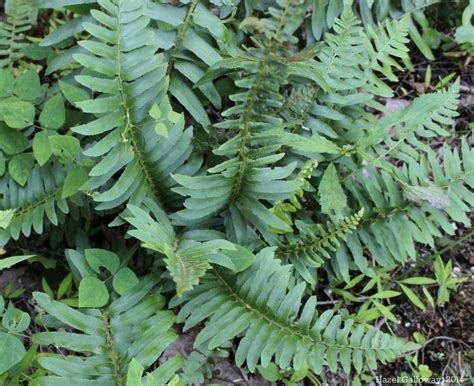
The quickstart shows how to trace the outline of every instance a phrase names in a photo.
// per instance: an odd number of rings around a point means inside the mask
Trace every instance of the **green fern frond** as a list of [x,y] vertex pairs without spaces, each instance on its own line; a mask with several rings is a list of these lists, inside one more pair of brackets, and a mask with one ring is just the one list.
[[0,245],[4,245],[11,238],[17,240],[22,234],[28,237],[33,229],[38,234],[43,233],[44,222],[47,220],[54,225],[58,225],[61,221],[63,215],[69,213],[69,205],[67,200],[61,198],[65,175],[63,167],[59,165],[52,166],[46,165],[42,167],[35,166],[30,175],[29,179],[24,187],[20,186],[8,176],[4,176],[0,181],[0,212],[9,211],[11,215],[8,222],[4,226],[0,228]]
[[207,276],[201,285],[184,297],[185,303],[178,315],[178,322],[185,322],[184,330],[191,328],[204,320],[209,320],[196,338],[195,346],[205,345],[212,349],[235,337],[242,336],[236,352],[236,362],[239,366],[245,363],[253,373],[259,363],[265,367],[274,359],[280,368],[285,369],[290,366],[297,370],[306,362],[315,373],[320,374],[326,363],[333,372],[337,371],[339,362],[344,371],[348,373],[353,369],[360,373],[365,366],[375,370],[377,359],[384,362],[393,360],[416,346],[364,325],[358,325],[351,319],[346,319],[329,309],[318,316],[316,297],[312,296],[305,302],[301,301],[306,287],[304,283],[294,284],[290,265],[281,265],[280,261],[273,258],[273,249],[269,248],[260,252],[253,266],[237,276],[229,276],[217,271]]
[[454,232],[453,223],[460,222],[469,228],[470,224],[469,214],[474,202],[474,196],[471,190],[474,185],[473,151],[469,146],[467,140],[463,137],[460,152],[456,149],[451,150],[446,144],[443,148],[443,158],[440,162],[433,150],[429,149],[424,154],[420,153],[418,158],[413,158],[413,149],[404,143],[400,150],[407,149],[409,153],[401,151],[391,154],[404,163],[397,169],[387,162],[383,164],[388,170],[378,170],[373,166],[367,165],[364,170],[358,171],[345,180],[345,188],[352,193],[355,206],[364,208],[366,213],[357,230],[346,238],[346,243],[338,251],[338,259],[343,261],[343,274],[341,270],[341,264],[333,267],[335,271],[347,278],[350,267],[357,267],[363,272],[368,272],[368,262],[362,250],[366,249],[378,265],[385,267],[393,267],[397,262],[404,263],[410,259],[416,259],[416,242],[434,247],[434,239],[442,236],[442,231],[453,236]]
[[157,30],[158,38],[163,38],[159,48],[169,52],[169,60],[168,73],[170,77],[170,93],[206,131],[210,125],[210,120],[202,102],[206,99],[216,108],[220,108],[222,101],[219,93],[212,82],[194,88],[194,86],[210,66],[223,59],[217,48],[224,39],[225,26],[221,19],[209,10],[204,4],[197,0],[192,0],[188,5],[178,6],[170,4],[151,3],[148,8],[148,15],[158,23],[165,23],[171,27],[167,31]]
[[[76,103],[84,112],[96,115],[96,120],[72,128],[76,133],[87,136],[101,135],[101,139],[85,150],[84,155],[99,159],[96,165],[90,172],[90,188],[100,192],[93,198],[99,203],[97,209],[108,209],[116,207],[131,199],[137,204],[147,196],[156,197],[165,207],[170,185],[174,182],[168,177],[171,172],[180,171],[191,152],[192,129],[184,129],[185,124],[183,115],[173,122],[167,119],[172,110],[166,96],[168,86],[167,65],[163,55],[157,53],[158,47],[154,31],[149,27],[150,19],[147,15],[148,1],[127,2],[122,0],[100,0],[101,10],[92,10],[91,14],[97,23],[84,23],[84,28],[95,38],[78,42],[89,54],[77,54],[73,57],[90,72],[76,77],[77,81],[98,94],[97,98]],[[161,137],[155,130],[155,121],[148,115],[153,103],[157,103],[164,118],[162,124],[167,126],[168,138]],[[119,177],[113,182],[113,176]]]
[[14,63],[23,57],[22,49],[29,44],[25,38],[25,34],[31,29],[32,25],[35,21],[36,15],[36,9],[29,0],[6,0],[4,6],[6,18],[0,22],[0,68],[5,67],[12,68]]
[[[323,35],[323,32],[332,29],[337,23],[337,17],[344,12],[344,10],[350,6],[356,10],[360,17],[366,30],[370,26],[377,29],[377,23],[389,19],[398,19],[402,16],[406,16],[410,19],[409,32],[410,37],[422,54],[429,60],[434,59],[427,37],[432,30],[423,8],[436,4],[436,1],[430,0],[410,0],[399,2],[383,2],[365,1],[361,2],[353,1],[341,1],[319,0],[312,3],[311,32],[316,40],[320,40]],[[328,31],[324,35],[325,40],[328,35]]]
[[[50,298],[47,294],[36,292],[32,295],[39,306],[47,314],[36,317],[38,322],[51,329],[61,326],[75,331],[47,331],[38,333],[33,336],[33,342],[43,346],[54,345],[68,350],[68,355],[47,354],[38,359],[39,364],[51,374],[38,378],[35,384],[48,386],[64,384],[77,385],[96,385],[125,386],[127,373],[133,360],[147,368],[154,364],[168,345],[175,340],[176,334],[171,328],[175,318],[171,311],[162,310],[166,299],[156,290],[157,278],[146,277],[120,297],[100,309],[93,309],[88,312],[77,310]],[[161,385],[169,381],[182,364],[182,359],[176,358],[169,365],[172,371],[160,372],[160,367],[151,373]],[[164,378],[158,376],[165,373],[169,375]]]
[[[309,129],[314,134],[323,135],[333,141],[337,140],[339,145],[348,144],[352,146],[364,137],[378,123],[373,115],[367,113],[366,106],[383,111],[384,107],[373,96],[389,97],[393,94],[391,88],[378,76],[382,70],[390,75],[389,80],[395,80],[392,69],[400,67],[396,60],[406,56],[407,32],[407,20],[394,21],[377,29],[369,28],[369,36],[363,32],[356,17],[349,6],[345,6],[340,18],[335,18],[334,33],[328,33],[317,60],[315,68],[321,78],[326,80],[327,90],[319,84],[301,103],[299,118],[303,125],[300,134]],[[300,93],[308,93],[304,89],[307,85],[299,86]]]
[[[397,69],[401,71],[402,67],[397,63],[396,59],[403,59],[408,58],[408,49],[406,45],[410,42],[407,37],[409,26],[409,17],[405,16],[400,20],[393,20],[385,25],[379,24],[377,31],[371,26],[369,26],[365,47],[368,53],[369,61],[366,71],[378,72],[382,74],[390,81],[399,81],[393,72],[393,68]],[[389,97],[393,94],[389,87],[376,77],[375,73],[368,74],[371,86],[370,91],[383,96]]]
[[[460,82],[458,78],[449,88],[440,90],[434,93],[425,94],[416,98],[405,108],[388,115],[378,122],[374,130],[376,132],[370,132],[367,139],[371,144],[378,138],[385,138],[385,146],[392,151],[396,148],[396,143],[404,140],[413,141],[414,136],[422,138],[431,138],[437,136],[446,136],[450,134],[442,127],[449,127],[455,125],[455,119],[459,114],[457,110],[459,106],[459,100],[460,96],[459,89]],[[392,126],[396,129],[395,139],[390,141],[389,135],[389,131]],[[419,145],[419,142],[414,142],[415,146]],[[389,151],[384,153],[388,155]]]
[[[198,284],[200,279],[211,266],[211,262],[225,266],[235,271],[239,271],[243,268],[240,265],[246,258],[242,247],[234,256],[233,252],[238,248],[233,244],[221,238],[214,232],[200,230],[189,235],[183,234],[177,236],[166,214],[150,199],[144,201],[145,208],[153,214],[154,218],[145,210],[132,205],[127,205],[127,213],[123,215],[124,219],[134,227],[127,233],[142,242],[144,247],[154,250],[166,256],[164,260],[167,268],[175,283],[178,297]],[[189,236],[192,235],[200,240],[198,241]],[[233,257],[237,261],[232,261]]]
[[354,215],[344,218],[337,222],[328,222],[325,226],[321,224],[310,224],[300,221],[296,221],[295,224],[299,232],[297,235],[290,234],[286,236],[287,240],[279,245],[275,253],[277,257],[287,260],[293,264],[299,275],[310,284],[315,284],[316,282],[311,270],[321,266],[326,260],[330,260],[335,252],[339,249],[346,236],[352,233],[356,230],[363,216],[364,208]]
[[[286,201],[277,201],[270,211],[291,226],[293,226],[293,221],[291,214],[302,208],[302,205],[300,201],[304,195],[304,190],[311,188],[309,180],[311,178],[313,170],[317,165],[316,160],[308,160],[303,166],[295,179],[299,184],[299,188],[295,191],[295,195]],[[281,231],[270,229],[271,232],[277,233],[282,233]]]
[[297,2],[288,1],[280,4],[281,9],[273,12],[267,23],[273,27],[272,39],[267,45],[262,44],[257,48],[249,48],[245,51],[235,48],[229,50],[230,57],[212,66],[201,82],[206,82],[224,73],[229,76],[238,75],[235,84],[240,90],[229,98],[236,104],[222,113],[227,119],[213,126],[218,129],[223,129],[236,132],[213,152],[225,160],[207,171],[213,175],[191,177],[173,176],[182,187],[174,189],[180,194],[188,197],[185,202],[185,209],[177,213],[173,218],[177,225],[191,225],[223,213],[226,220],[237,225],[237,221],[244,220],[265,234],[270,229],[286,232],[291,230],[287,223],[269,211],[264,203],[290,198],[298,188],[298,183],[294,180],[288,180],[296,165],[290,164],[283,167],[267,168],[262,167],[276,162],[285,155],[278,150],[284,145],[296,149],[301,147],[314,149],[315,152],[334,152],[333,147],[328,150],[328,146],[320,140],[311,141],[294,134],[284,132],[285,126],[275,110],[282,106],[283,100],[280,90],[288,81],[286,77],[292,64],[278,55],[278,46],[281,36],[284,42],[290,40],[285,25],[286,18],[292,15],[291,11]]

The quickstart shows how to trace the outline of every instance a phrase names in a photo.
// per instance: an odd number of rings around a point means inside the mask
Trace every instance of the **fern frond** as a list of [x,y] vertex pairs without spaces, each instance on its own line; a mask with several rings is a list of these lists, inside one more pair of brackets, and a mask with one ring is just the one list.
[[249,48],[245,51],[236,48],[229,50],[230,58],[223,60],[211,68],[201,81],[206,82],[224,73],[230,76],[239,75],[235,84],[240,90],[229,98],[236,103],[222,114],[227,120],[214,125],[218,129],[224,129],[236,132],[213,152],[217,155],[224,158],[222,162],[207,171],[212,175],[191,177],[173,176],[181,186],[174,190],[184,196],[188,196],[184,204],[186,208],[173,217],[177,225],[189,225],[206,220],[222,213],[227,221],[237,227],[237,221],[243,220],[254,226],[262,233],[267,233],[269,229],[285,232],[291,230],[287,223],[267,209],[266,203],[286,199],[293,196],[298,187],[297,181],[288,179],[296,167],[294,163],[281,167],[269,168],[261,166],[274,164],[285,155],[279,151],[284,144],[292,148],[298,148],[302,144],[312,148],[316,152],[337,152],[337,145],[329,148],[319,141],[306,140],[294,134],[284,132],[285,126],[282,119],[274,112],[284,104],[280,89],[288,82],[287,77],[291,64],[278,55],[278,45],[281,39],[291,41],[285,26],[286,18],[293,14],[291,10],[298,5],[290,0],[281,5],[266,22],[272,39],[267,45],[262,44],[257,48]]
[[303,127],[300,132],[309,129],[315,134],[319,134],[341,143],[353,145],[378,123],[373,114],[367,114],[366,106],[383,111],[384,107],[374,99],[374,96],[390,97],[393,90],[379,78],[379,73],[383,71],[390,75],[390,80],[396,80],[391,69],[400,67],[395,60],[406,56],[407,20],[394,21],[378,29],[370,28],[368,36],[363,32],[356,17],[349,6],[345,6],[340,18],[335,19],[334,33],[328,33],[317,60],[316,68],[321,77],[326,80],[328,89],[319,86],[312,90],[307,90],[307,85],[300,85],[298,88],[301,93],[307,95],[300,104],[298,118],[302,121]]
[[[338,250],[338,258],[344,261],[344,276],[348,278],[348,269],[354,265],[363,272],[368,272],[368,263],[362,250],[367,250],[377,264],[384,267],[393,267],[396,262],[404,263],[409,259],[416,259],[416,242],[434,247],[434,238],[442,236],[442,232],[454,235],[453,223],[459,222],[470,227],[469,215],[474,201],[472,190],[474,184],[473,151],[464,137],[460,151],[456,149],[451,150],[446,144],[443,148],[443,158],[440,162],[433,150],[429,149],[424,153],[416,152],[408,144],[402,144],[399,151],[391,154],[402,162],[402,166],[396,168],[388,162],[383,163],[385,169],[380,170],[368,164],[364,170],[358,171],[345,180],[345,187],[352,195],[355,206],[364,208],[366,213],[357,230],[346,238],[346,244]],[[341,273],[340,267],[334,266],[335,271]],[[413,158],[413,154],[419,154],[418,158]]]
[[[409,33],[410,37],[422,54],[429,60],[433,60],[434,56],[428,43],[426,36],[431,29],[427,17],[424,13],[424,8],[436,4],[436,1],[430,0],[409,0],[401,2],[389,2],[385,3],[371,2],[349,2],[325,0],[317,0],[313,5],[311,23],[311,32],[316,40],[320,40],[323,32],[333,28],[337,22],[337,18],[347,7],[347,3],[351,4],[353,8],[357,10],[366,29],[370,26],[376,29],[377,23],[389,19],[398,19],[402,16],[408,17],[410,22],[409,29]],[[324,36],[325,40],[329,32],[326,32]]]
[[298,370],[305,360],[313,371],[319,374],[326,363],[334,373],[340,363],[344,371],[348,373],[354,368],[359,373],[366,365],[375,370],[377,358],[383,362],[392,360],[417,346],[363,325],[358,325],[351,319],[346,319],[330,309],[318,316],[316,296],[312,296],[306,302],[302,301],[305,288],[305,283],[295,284],[291,274],[291,265],[281,265],[280,260],[274,259],[271,247],[260,251],[253,266],[237,276],[229,276],[217,271],[207,276],[201,285],[185,297],[185,303],[178,315],[178,322],[185,322],[184,330],[189,329],[204,320],[209,320],[196,338],[195,346],[205,345],[212,349],[231,339],[242,335],[236,354],[236,362],[239,366],[245,363],[252,372],[259,363],[265,368],[273,359],[282,370],[290,366]]
[[323,75],[331,89],[340,91],[354,89],[361,86],[365,83],[363,71],[359,67],[367,64],[367,59],[364,57],[362,49],[364,42],[362,35],[362,29],[358,20],[349,7],[346,7],[340,18],[336,19],[334,27],[335,34],[329,33],[325,35],[325,45],[317,59],[323,64]]
[[[127,205],[127,214],[123,215],[124,219],[134,227],[127,233],[142,242],[144,247],[154,250],[166,256],[164,260],[167,268],[175,283],[178,296],[191,289],[196,285],[207,270],[211,268],[210,262],[223,265],[233,270],[238,270],[233,261],[226,255],[226,251],[235,251],[237,246],[221,238],[214,232],[201,231],[192,235],[200,237],[198,241],[184,234],[177,236],[166,214],[150,199],[144,201],[145,208],[153,214],[154,218],[145,210],[132,205]],[[245,256],[241,255],[238,259],[244,260]],[[242,250],[238,251],[242,255]]]
[[25,186],[20,186],[8,176],[4,176],[0,180],[0,212],[9,211],[11,215],[9,220],[2,229],[0,227],[0,245],[5,245],[10,238],[17,240],[22,234],[28,237],[33,229],[38,234],[43,233],[44,222],[47,220],[54,225],[58,225],[61,221],[62,216],[69,213],[69,205],[67,200],[61,198],[65,175],[63,166],[59,165],[52,166],[46,165],[42,167],[36,165],[31,173]]
[[[132,361],[138,361],[143,367],[147,368],[154,364],[168,345],[175,340],[176,334],[171,328],[175,318],[171,311],[162,310],[166,300],[156,289],[157,279],[147,276],[120,297],[100,309],[93,309],[88,312],[74,309],[60,302],[51,299],[47,294],[36,292],[32,295],[41,309],[45,311],[46,315],[38,315],[37,321],[47,327],[48,331],[37,333],[32,338],[35,343],[43,346],[54,345],[68,350],[68,355],[45,354],[38,359],[39,364],[51,374],[36,379],[38,385],[58,385],[62,384],[81,385],[96,385],[125,386],[126,376]],[[168,377],[156,380],[161,384],[168,382],[182,363],[182,359],[171,363],[174,369]],[[54,331],[59,327],[73,329],[74,332]],[[152,373],[159,374],[159,369]]]
[[196,88],[193,87],[209,67],[223,59],[217,48],[220,42],[224,41],[224,32],[226,28],[220,19],[198,0],[193,0],[188,4],[178,7],[176,5],[153,3],[149,5],[148,15],[159,23],[163,22],[172,27],[165,32],[157,29],[158,38],[164,37],[160,48],[169,52],[169,60],[168,73],[170,77],[170,93],[190,114],[204,129],[208,130],[210,120],[205,109],[202,105],[205,98],[217,108],[221,107],[221,96],[212,82],[207,83]]
[[[446,136],[450,134],[443,127],[453,126],[455,122],[454,118],[460,114],[457,112],[460,97],[459,88],[460,83],[458,78],[449,88],[440,90],[434,93],[425,94],[416,98],[405,108],[388,115],[379,121],[373,132],[368,133],[368,140],[371,144],[378,138],[388,137],[389,130],[392,126],[396,129],[395,140],[386,139],[385,144],[392,152],[396,141],[413,140],[414,136],[424,138],[431,138],[437,136]],[[420,142],[416,142],[416,147]]]
[[[172,109],[166,97],[168,82],[166,74],[167,65],[163,55],[157,53],[158,47],[147,13],[148,1],[143,0],[130,3],[122,0],[98,1],[102,8],[90,12],[97,23],[84,23],[84,28],[96,39],[78,42],[89,54],[75,54],[74,58],[92,74],[76,76],[77,81],[98,94],[97,98],[76,103],[84,112],[94,114],[98,117],[90,122],[73,128],[74,132],[87,136],[105,135],[83,153],[99,160],[90,173],[90,188],[100,192],[95,196],[99,209],[114,208],[131,199],[137,204],[147,196],[153,196],[166,206],[165,195],[169,195],[169,184],[174,184],[168,174],[179,170],[191,152],[192,129],[186,129],[183,115],[173,122],[167,119]],[[155,122],[148,114],[154,102],[158,104],[165,119],[162,123],[167,126],[168,138],[161,137],[155,131]],[[116,182],[111,181],[116,176]]]
[[408,49],[406,45],[410,42],[407,37],[409,26],[409,17],[406,16],[399,20],[394,20],[384,25],[379,24],[377,31],[371,26],[368,27],[368,36],[366,36],[366,42],[365,46],[370,60],[366,68],[367,72],[373,72],[369,75],[369,81],[371,85],[370,91],[383,96],[390,97],[393,93],[388,86],[378,79],[374,72],[378,72],[382,74],[390,81],[398,81],[397,76],[393,73],[393,69],[402,70],[402,67],[397,63],[396,59],[401,59],[408,58]]
[[0,22],[0,68],[5,67],[12,68],[14,63],[23,57],[22,49],[29,44],[25,38],[25,34],[31,29],[32,25],[35,21],[36,15],[36,10],[30,1],[26,0],[6,0],[4,5],[6,18]]
[[292,263],[300,276],[310,284],[316,284],[314,276],[311,272],[314,268],[320,267],[324,262],[331,259],[333,254],[339,249],[346,236],[350,234],[356,229],[363,216],[364,209],[361,209],[357,214],[344,218],[340,221],[336,222],[329,222],[325,225],[319,224],[308,224],[299,220],[294,223],[299,231],[299,235],[286,235],[287,240],[279,245],[275,253],[276,256]]

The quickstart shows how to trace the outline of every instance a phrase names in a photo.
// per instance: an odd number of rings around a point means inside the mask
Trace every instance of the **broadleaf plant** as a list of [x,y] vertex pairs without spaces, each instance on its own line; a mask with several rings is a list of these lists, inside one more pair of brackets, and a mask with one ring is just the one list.
[[[10,386],[27,380],[34,385],[183,385],[185,358],[162,355],[179,332],[194,331],[194,357],[210,358],[215,350],[234,350],[234,363],[246,372],[298,379],[343,371],[350,377],[375,371],[378,365],[415,354],[421,345],[396,335],[376,319],[396,322],[394,297],[405,296],[423,312],[427,308],[413,285],[439,284],[438,302],[442,304],[461,280],[450,279],[451,267],[436,256],[436,280],[416,276],[389,278],[420,258],[420,247],[435,249],[443,235],[454,236],[457,225],[469,227],[474,195],[474,156],[470,135],[460,136],[455,129],[460,93],[460,79],[436,91],[413,97],[408,106],[391,113],[382,102],[394,96],[401,72],[411,68],[410,49],[414,43],[428,60],[436,46],[421,39],[431,31],[415,1],[404,1],[400,7],[389,2],[284,0],[254,1],[83,0],[7,1],[0,31],[0,252],[19,256],[0,259],[2,269],[25,260],[68,271],[56,294],[44,278],[42,292],[34,292],[29,300],[31,316],[0,297],[0,382]],[[428,288],[422,288],[429,304],[435,306]],[[445,143],[433,150],[434,138]]]

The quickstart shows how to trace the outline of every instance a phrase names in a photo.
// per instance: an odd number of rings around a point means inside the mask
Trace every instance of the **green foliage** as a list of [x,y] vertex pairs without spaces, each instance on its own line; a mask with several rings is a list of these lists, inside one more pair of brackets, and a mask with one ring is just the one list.
[[180,296],[199,282],[199,278],[211,267],[210,262],[229,268],[235,272],[239,272],[251,265],[254,259],[253,254],[242,247],[238,247],[225,239],[216,238],[220,235],[210,230],[197,230],[182,234],[178,237],[175,233],[173,228],[166,215],[152,200],[144,202],[152,212],[156,220],[142,209],[131,205],[127,207],[133,216],[124,218],[136,228],[129,231],[130,235],[142,241],[144,247],[157,251],[166,256],[165,261],[167,268],[176,284],[176,292]]
[[[75,76],[78,82],[98,94],[97,98],[75,102],[84,112],[94,114],[97,118],[73,128],[74,132],[86,136],[102,135],[101,140],[88,148],[83,154],[100,160],[90,172],[89,188],[98,191],[94,198],[98,202],[97,209],[108,209],[116,207],[129,200],[139,205],[144,195],[158,198],[163,206],[169,202],[169,189],[173,184],[169,174],[178,171],[191,152],[192,129],[185,129],[184,116],[178,116],[175,122],[165,121],[170,127],[166,130],[174,134],[166,138],[157,134],[149,112],[156,101],[161,111],[167,117],[172,111],[166,93],[169,81],[167,75],[167,64],[162,53],[157,53],[160,44],[148,43],[160,38],[149,25],[150,19],[147,14],[147,1],[138,1],[129,6],[121,1],[116,4],[105,3],[103,9],[90,11],[95,22],[84,23],[84,28],[94,38],[78,42],[88,53],[74,55],[74,59],[88,70],[88,74]],[[111,178],[118,175],[117,181]]]
[[0,374],[5,372],[17,364],[21,361],[26,352],[22,339],[20,334],[28,328],[30,324],[30,318],[29,314],[18,309],[10,302],[5,309],[5,302],[2,296],[0,296],[0,317],[2,321],[0,328]]
[[474,27],[472,23],[472,19],[474,12],[474,1],[470,0],[469,5],[467,5],[463,12],[461,25],[456,29],[455,34],[455,41],[462,46],[460,48],[467,50],[471,55],[474,51]]
[[[313,7],[311,30],[314,39],[320,40],[324,32],[332,28],[337,22],[337,18],[343,11],[345,3],[354,3],[354,7],[358,4],[360,13],[363,23],[366,28],[370,28],[378,23],[383,22],[388,18],[396,19],[405,14],[409,21],[409,27],[408,31],[411,39],[415,44],[420,52],[429,60],[434,60],[432,49],[437,48],[440,42],[440,33],[431,27],[425,14],[425,9],[431,5],[437,4],[436,1],[426,0],[417,1],[411,0],[398,2],[366,0],[358,2],[338,0],[333,1],[325,0],[314,0],[310,2]],[[325,33],[324,38],[328,35]]]
[[[0,259],[1,270],[28,260],[45,264],[50,270],[41,280],[44,293],[34,292],[29,315],[0,299],[0,383],[8,385],[176,385],[204,383],[212,374],[210,367],[215,358],[230,357],[245,371],[259,372],[268,380],[292,385],[342,370],[356,380],[377,369],[377,365],[411,355],[421,347],[394,335],[389,324],[397,322],[398,299],[407,299],[422,312],[447,302],[463,279],[455,276],[451,260],[444,264],[439,252],[425,260],[434,269],[426,274],[417,271],[421,245],[437,251],[443,236],[455,237],[457,226],[469,227],[474,197],[474,154],[471,135],[460,136],[456,129],[461,83],[449,75],[428,93],[413,98],[406,107],[390,113],[383,101],[398,95],[399,73],[410,67],[410,45],[413,41],[428,60],[439,43],[423,12],[426,2],[281,0],[269,1],[191,1],[179,3],[163,0],[57,0],[37,1],[7,0],[0,30],[0,254],[18,255]],[[162,354],[175,339],[174,323],[195,333],[194,350],[187,359],[176,357],[163,361]],[[454,37],[465,48],[471,5]],[[432,371],[413,356],[410,360],[422,376]],[[22,294],[10,285],[3,293],[12,300]],[[38,28],[30,30],[39,11]]]
[[[157,280],[151,277],[144,277],[139,283],[119,297],[103,306],[92,309],[93,313],[81,312],[52,299],[46,294],[37,292],[32,295],[44,312],[37,317],[37,322],[48,328],[55,329],[60,326],[72,328],[75,332],[52,331],[41,332],[35,335],[33,340],[40,345],[53,345],[69,350],[70,354],[65,356],[52,354],[42,356],[39,360],[40,365],[52,374],[37,379],[35,385],[51,385],[66,382],[74,384],[124,385],[131,371],[130,367],[139,365],[146,368],[152,365],[170,343],[174,341],[176,334],[169,328],[173,325],[174,315],[169,311],[161,310],[165,303],[165,299],[156,289]],[[159,384],[166,383],[174,374],[159,367],[147,376]],[[175,371],[181,364],[175,359],[170,365]],[[90,370],[99,365],[101,369],[99,373]],[[89,355],[84,357],[80,353]]]
[[[305,303],[301,302],[305,287],[304,283],[295,284],[290,275],[291,265],[283,265],[273,257],[273,250],[264,248],[257,256],[256,261],[250,269],[236,276],[228,276],[216,270],[204,281],[201,287],[186,296],[187,302],[178,314],[178,321],[185,321],[184,330],[189,329],[208,317],[209,322],[196,338],[195,346],[206,345],[211,349],[242,333],[243,337],[236,351],[236,362],[239,366],[245,363],[252,372],[260,362],[263,367],[268,366],[274,355],[277,364],[283,369],[290,366],[298,370],[305,360],[315,373],[319,374],[325,364],[335,373],[339,362],[346,373],[353,368],[359,373],[366,362],[370,368],[376,368],[376,358],[383,361],[393,359],[403,352],[415,349],[416,345],[404,342],[387,334],[382,333],[376,329],[354,324],[354,319],[344,318],[330,309],[318,316],[316,297],[312,296]],[[326,358],[324,364],[321,358]]]

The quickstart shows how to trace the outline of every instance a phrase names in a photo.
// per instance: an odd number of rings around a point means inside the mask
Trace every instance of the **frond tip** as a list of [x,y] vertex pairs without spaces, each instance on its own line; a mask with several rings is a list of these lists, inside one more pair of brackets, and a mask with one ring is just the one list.
[[235,272],[239,272],[248,267],[254,260],[254,255],[243,247],[238,246],[222,238],[215,231],[201,230],[177,235],[165,212],[154,202],[150,199],[145,199],[144,206],[148,211],[132,205],[127,205],[127,210],[123,216],[125,220],[134,227],[128,233],[142,242],[144,247],[159,252],[165,256],[164,261],[168,270],[176,285],[177,295],[181,296],[184,292],[189,290],[199,283],[200,279],[211,266],[211,262],[225,267]]

